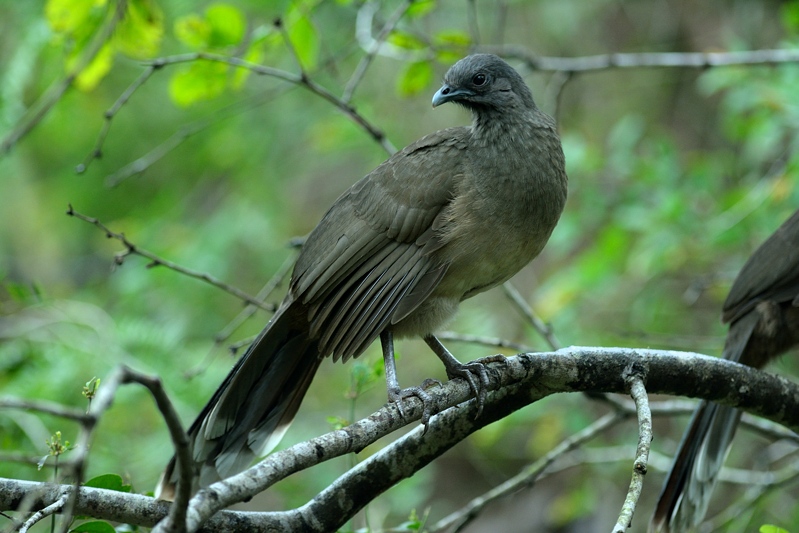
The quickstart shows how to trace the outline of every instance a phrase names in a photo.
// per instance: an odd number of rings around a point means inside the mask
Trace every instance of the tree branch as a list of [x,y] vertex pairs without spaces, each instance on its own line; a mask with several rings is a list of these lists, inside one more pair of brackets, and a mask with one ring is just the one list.
[[629,391],[635,403],[639,427],[639,437],[631,482],[623,507],[616,524],[613,529],[613,533],[623,533],[630,527],[636,506],[643,488],[643,481],[646,473],[651,442],[653,437],[652,430],[652,417],[647,396],[647,392],[640,372],[633,365],[625,370],[626,380],[629,385]]
[[383,132],[372,124],[356,111],[354,107],[343,101],[315,82],[308,76],[303,73],[296,74],[271,67],[255,64],[239,58],[204,52],[198,52],[165,57],[154,60],[150,64],[159,68],[177,64],[201,60],[224,63],[236,67],[245,68],[256,74],[268,76],[301,86],[330,103],[362,128],[391,155],[397,150],[388,140]]
[[517,45],[479,46],[479,52],[493,53],[508,58],[512,58],[523,61],[531,70],[545,72],[559,72],[582,73],[615,69],[666,68],[696,68],[701,69],[714,67],[748,65],[773,65],[799,62],[799,49],[774,49],[725,52],[661,53],[620,53],[578,57],[554,57],[538,56],[525,47]]
[[112,36],[118,23],[124,16],[127,6],[127,0],[117,0],[112,13],[100,28],[92,40],[64,78],[52,84],[48,89],[35,103],[29,111],[7,136],[0,143],[0,156],[4,155],[10,151],[20,139],[29,133],[47,114],[59,101],[84,69],[90,64]]
[[266,303],[248,294],[241,290],[222,281],[207,273],[192,270],[160,257],[152,252],[139,247],[132,242],[122,233],[113,232],[98,219],[76,212],[70,204],[66,214],[87,222],[101,229],[108,238],[112,238],[122,243],[126,249],[115,256],[115,263],[120,266],[127,256],[134,254],[150,260],[149,268],[163,266],[187,276],[203,281],[233,295],[249,304],[271,312],[276,310],[276,305]]
[[[504,365],[490,365],[489,391],[483,414],[475,420],[476,407],[469,386],[458,378],[428,392],[443,411],[433,417],[426,435],[418,428],[344,474],[333,486],[299,509],[277,513],[233,514],[226,512],[211,518],[226,506],[252,497],[292,473],[346,453],[359,452],[385,435],[422,417],[422,404],[415,397],[404,401],[403,408],[407,418],[402,419],[395,405],[385,406],[369,417],[349,426],[273,454],[251,469],[200,491],[188,505],[187,531],[197,531],[204,526],[217,528],[220,520],[226,520],[227,530],[302,531],[329,531],[339,527],[372,499],[400,480],[408,477],[468,435],[516,410],[557,392],[599,391],[621,393],[628,392],[625,370],[632,365],[640,369],[649,392],[699,397],[740,408],[795,429],[799,427],[799,386],[779,377],[722,359],[684,352],[607,348],[572,347],[549,353],[520,355],[508,358]],[[166,504],[139,496],[119,493],[113,496],[131,502],[112,516],[110,511],[103,511],[102,516],[85,503],[85,487],[75,501],[75,513],[148,526],[166,515]],[[35,495],[36,508],[41,508],[54,502],[67,488],[0,480],[0,510],[14,508],[24,494],[39,490]],[[134,515],[128,513],[136,504],[139,512]],[[162,522],[155,531],[164,531],[166,524]]]
[[377,9],[378,3],[366,2],[360,7],[357,17],[357,33],[366,36],[367,45],[365,49],[365,54],[361,59],[342,93],[341,101],[346,104],[350,102],[356,89],[379,50],[380,46],[399,22],[415,0],[405,0],[394,12],[375,38],[371,38],[371,26],[374,14]]

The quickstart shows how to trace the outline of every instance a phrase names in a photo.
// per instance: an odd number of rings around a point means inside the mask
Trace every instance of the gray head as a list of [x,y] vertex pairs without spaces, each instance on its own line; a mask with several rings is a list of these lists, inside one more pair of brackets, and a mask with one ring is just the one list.
[[444,78],[444,83],[434,96],[432,102],[434,107],[447,102],[455,102],[475,112],[504,110],[516,108],[534,109],[535,107],[531,92],[519,74],[501,58],[492,54],[474,54],[466,57],[457,62],[449,69]]

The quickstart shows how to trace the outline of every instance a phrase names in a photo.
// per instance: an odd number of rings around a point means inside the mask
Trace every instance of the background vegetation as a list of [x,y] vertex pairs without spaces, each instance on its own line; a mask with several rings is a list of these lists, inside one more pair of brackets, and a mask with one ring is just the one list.
[[[0,389],[4,395],[84,406],[81,387],[121,363],[161,376],[185,421],[191,421],[233,363],[228,347],[260,330],[270,315],[261,311],[215,342],[244,307],[240,298],[132,254],[114,262],[123,245],[89,224],[65,215],[68,204],[156,254],[255,294],[293,255],[289,239],[308,233],[337,195],[387,157],[386,147],[334,105],[300,85],[217,62],[189,61],[159,67],[118,109],[112,107],[154,58],[199,51],[234,56],[298,75],[301,71],[340,100],[369,47],[357,25],[372,11],[371,37],[404,5],[400,2],[227,0],[223,3],[168,0],[130,0],[109,41],[97,39],[114,20],[114,2],[80,0],[0,1],[0,199]],[[512,281],[564,345],[642,346],[720,353],[725,330],[717,318],[731,281],[751,251],[799,206],[799,64],[705,68],[612,68],[572,73],[532,69],[508,48],[506,57],[525,74],[540,106],[558,117],[568,164],[571,194],[563,218],[542,256]],[[531,55],[561,57],[627,53],[795,49],[799,44],[799,2],[558,0],[488,2],[443,0],[413,2],[354,88],[350,104],[397,148],[431,131],[469,121],[455,105],[433,110],[429,101],[448,65],[477,45],[518,45]],[[581,396],[560,395],[522,411],[482,431],[369,506],[351,528],[378,530],[399,525],[414,511],[436,520],[513,474],[607,410]],[[491,507],[468,531],[605,531],[613,521],[626,491],[636,429],[632,421],[569,458],[578,463]],[[140,492],[150,491],[171,452],[168,433],[145,391],[124,388],[96,433],[88,475],[118,472]],[[325,363],[283,445],[289,445],[371,412],[386,401],[378,345],[348,366]],[[3,410],[0,423],[0,477],[51,480],[52,470],[12,459],[46,456],[46,440],[57,431],[74,441],[74,424],[17,410]],[[541,351],[549,348],[497,289],[465,303],[452,331],[510,339]],[[284,509],[304,503],[358,458],[350,456],[289,478],[250,504],[257,509]],[[721,531],[752,531],[765,522],[797,530],[799,493],[795,483],[763,497]],[[408,385],[444,375],[440,364],[420,341],[399,344],[401,382]],[[745,434],[732,454],[741,467],[769,463],[786,448]],[[668,458],[656,454],[632,531],[643,531]],[[667,455],[675,450],[685,418],[657,421],[655,450]],[[80,73],[53,106],[31,121],[41,103],[70,73]],[[452,348],[462,360],[492,353],[496,349],[453,342]],[[723,508],[748,487],[721,485],[714,507]],[[92,157],[108,109],[115,110],[98,158]],[[775,370],[790,372],[796,365],[787,358]]]

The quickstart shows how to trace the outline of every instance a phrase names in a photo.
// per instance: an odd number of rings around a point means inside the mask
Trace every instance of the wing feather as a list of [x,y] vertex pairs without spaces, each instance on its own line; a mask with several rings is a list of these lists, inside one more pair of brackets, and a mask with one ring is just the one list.
[[[318,340],[321,353],[346,360],[363,352],[387,325],[413,312],[437,287],[448,267],[436,261],[431,253],[445,244],[439,231],[457,185],[464,177],[458,152],[467,147],[469,128],[450,128],[423,138],[390,158],[339,198],[307,239],[295,269],[289,293],[307,305],[311,337]],[[346,228],[336,224],[340,220],[348,220]]]

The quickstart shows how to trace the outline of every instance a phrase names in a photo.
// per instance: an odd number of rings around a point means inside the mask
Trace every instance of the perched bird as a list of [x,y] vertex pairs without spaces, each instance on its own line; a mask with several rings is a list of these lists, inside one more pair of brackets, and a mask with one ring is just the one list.
[[[415,395],[425,402],[425,417],[430,417],[429,397],[421,386],[401,390],[396,379],[392,337],[421,336],[445,364],[448,376],[466,378],[482,404],[487,376],[483,361],[460,364],[431,333],[455,315],[460,302],[506,281],[538,255],[556,225],[566,201],[567,185],[564,157],[555,122],[536,106],[530,91],[519,74],[496,55],[475,54],[453,64],[432,101],[434,107],[452,101],[472,111],[472,126],[448,128],[424,137],[395,154],[342,194],[307,238],[295,266],[288,291],[278,311],[235,366],[188,430],[200,487],[246,469],[255,457],[271,451],[289,426],[324,356],[343,361],[359,356],[378,336],[382,342],[389,400],[398,404],[404,398]],[[159,484],[159,496],[168,499],[177,478],[173,456]]]
[[[786,221],[753,253],[738,275],[723,306],[722,322],[730,324],[722,356],[727,359],[758,368],[799,344],[799,210]],[[728,451],[741,415],[740,410],[703,401],[697,408],[686,431],[664,485],[649,528],[650,532],[676,533],[690,530],[699,524],[706,513],[711,494]]]

